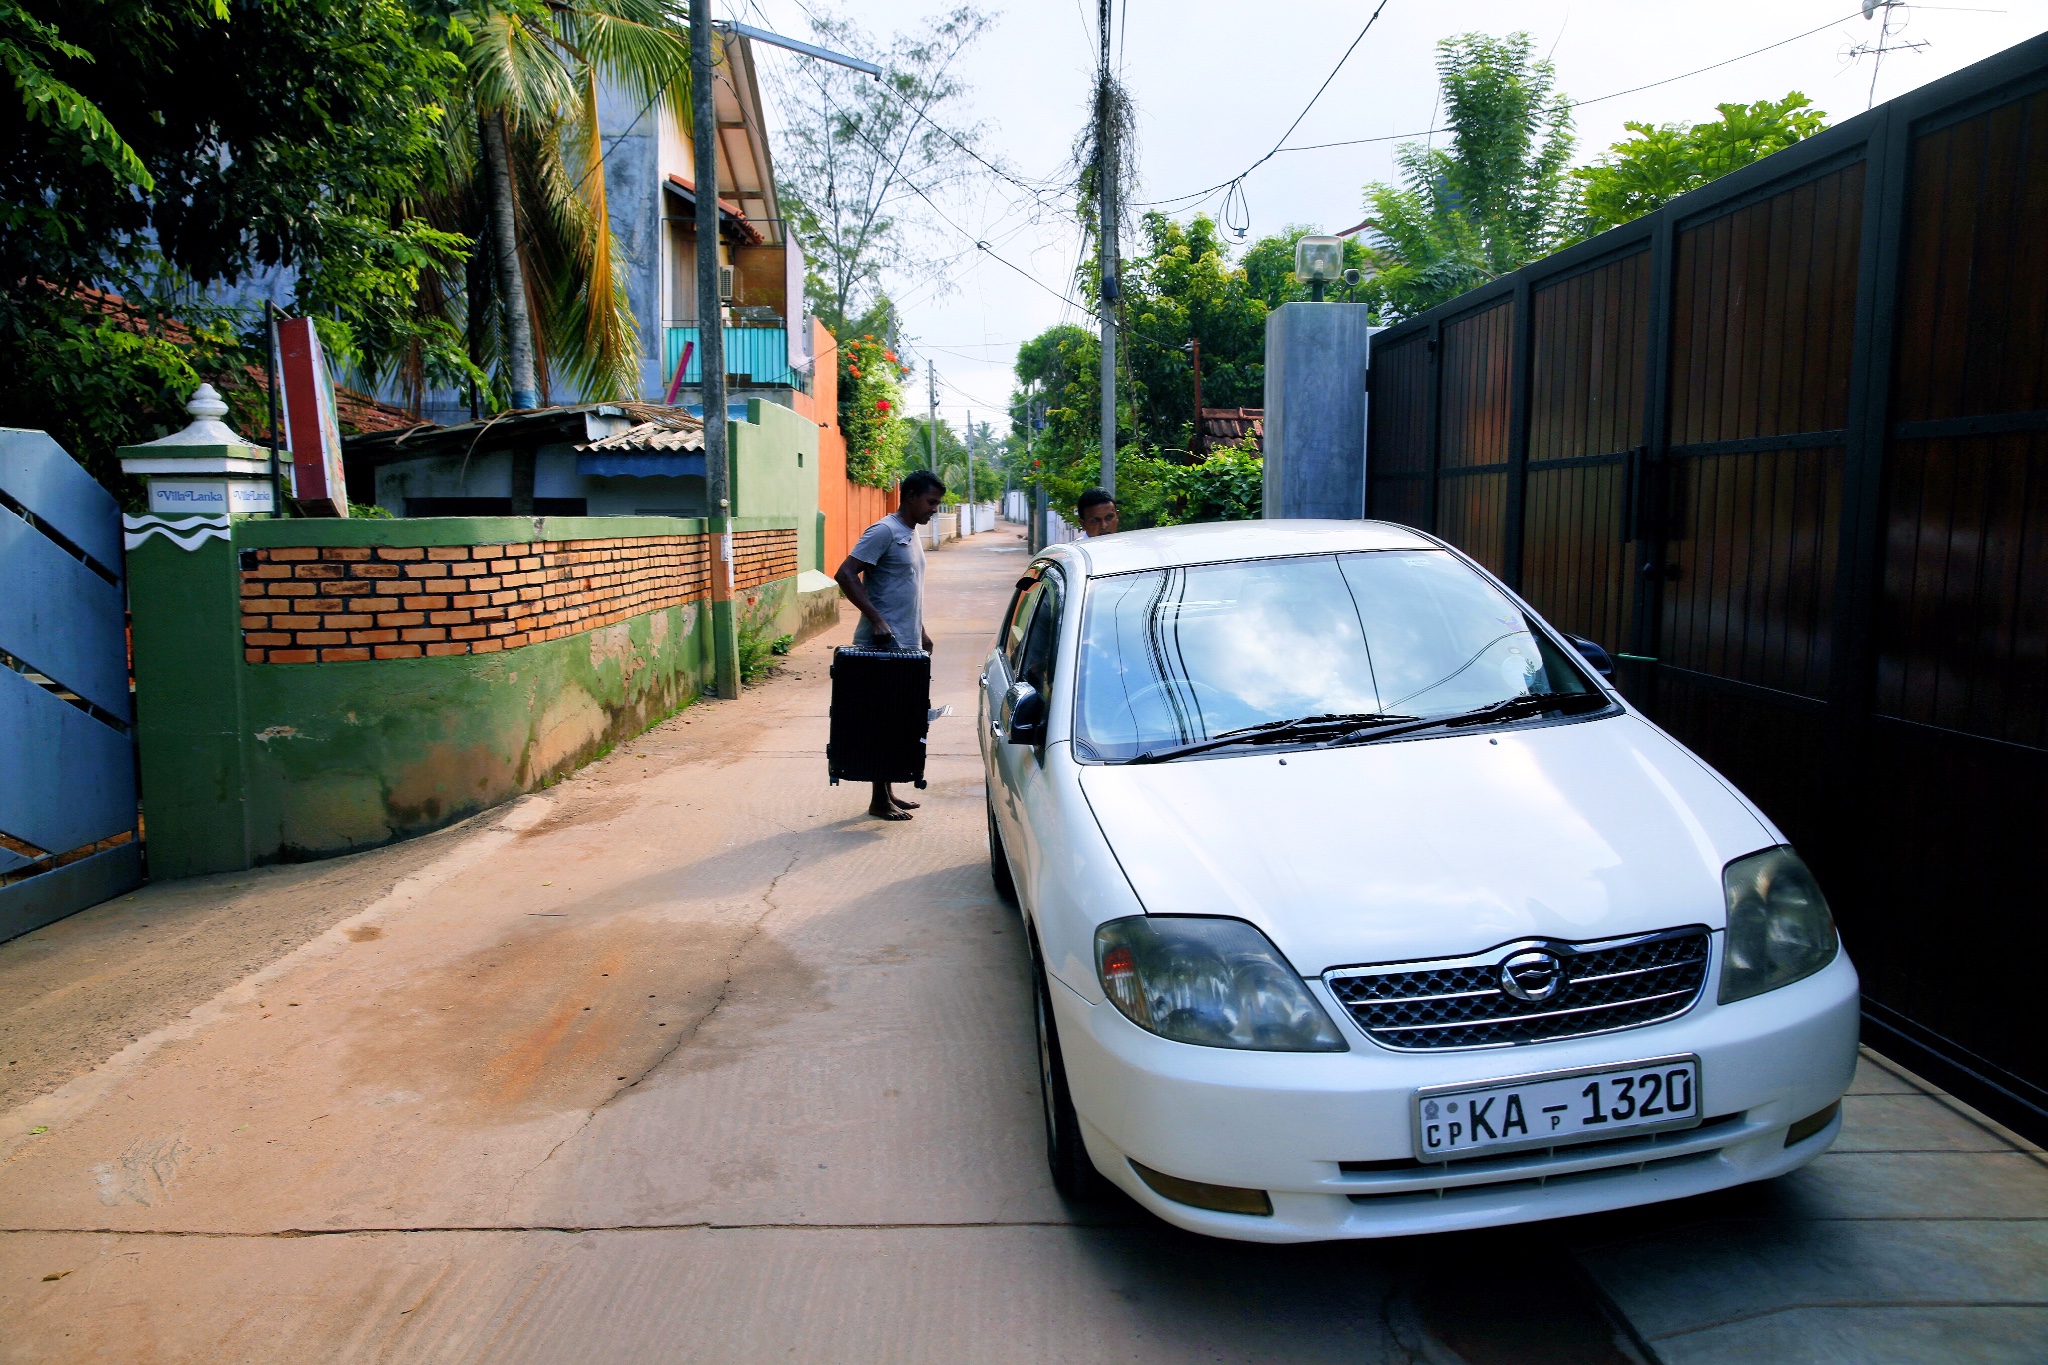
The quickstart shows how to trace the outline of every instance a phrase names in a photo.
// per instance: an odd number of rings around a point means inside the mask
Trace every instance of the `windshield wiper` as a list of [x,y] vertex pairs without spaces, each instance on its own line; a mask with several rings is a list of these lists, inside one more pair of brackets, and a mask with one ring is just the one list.
[[1322,747],[1340,747],[1371,742],[1437,727],[1452,728],[1511,721],[1551,712],[1590,712],[1606,708],[1610,703],[1604,692],[1533,694],[1504,700],[1463,713],[1429,719],[1358,735],[1339,735]]
[[1236,729],[1202,740],[1146,751],[1126,761],[1133,764],[1156,763],[1229,746],[1325,738],[1375,726],[1418,721],[1419,717],[1384,713],[1351,713],[1318,715],[1277,721]]

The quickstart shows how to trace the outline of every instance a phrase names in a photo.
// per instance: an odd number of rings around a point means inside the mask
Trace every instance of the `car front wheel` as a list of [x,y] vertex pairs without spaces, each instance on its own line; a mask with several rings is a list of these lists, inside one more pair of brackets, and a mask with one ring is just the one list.
[[1061,1194],[1074,1200],[1101,1196],[1107,1182],[1095,1168],[1087,1152],[1062,1061],[1052,1009],[1049,980],[1034,956],[1034,997],[1037,1041],[1048,1161],[1054,1185]]

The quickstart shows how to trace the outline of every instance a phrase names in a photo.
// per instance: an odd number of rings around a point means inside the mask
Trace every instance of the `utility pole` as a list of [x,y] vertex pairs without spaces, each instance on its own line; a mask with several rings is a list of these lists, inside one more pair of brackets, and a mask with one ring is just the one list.
[[1194,399],[1194,428],[1191,439],[1191,454],[1200,454],[1204,444],[1204,432],[1202,414],[1202,381],[1199,339],[1191,337],[1189,345],[1192,354]]
[[974,461],[976,445],[976,434],[971,410],[967,410],[967,471],[966,480],[967,486],[966,499],[970,524],[974,516]]
[[935,407],[936,383],[935,362],[928,360],[928,420],[927,424],[928,468],[936,474],[936,440]]
[[1116,489],[1117,394],[1116,377],[1116,307],[1119,294],[1118,230],[1115,185],[1117,160],[1113,142],[1115,122],[1112,102],[1111,41],[1111,0],[1098,0],[1101,53],[1097,107],[1098,186],[1100,218],[1099,246],[1101,327],[1101,455],[1100,486],[1113,496]]
[[708,528],[715,544],[710,586],[714,685],[720,697],[737,698],[741,687],[736,614],[733,601],[733,558],[730,511],[730,478],[720,275],[712,1],[690,0],[691,90],[697,248],[697,303]]

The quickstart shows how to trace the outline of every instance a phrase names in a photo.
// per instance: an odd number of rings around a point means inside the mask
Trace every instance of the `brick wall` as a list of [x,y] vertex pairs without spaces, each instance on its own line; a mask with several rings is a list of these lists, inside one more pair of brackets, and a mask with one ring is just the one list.
[[[692,535],[417,547],[280,547],[249,550],[241,576],[244,658],[251,663],[306,663],[488,653],[566,636],[709,597],[711,538]],[[747,588],[797,574],[797,534],[794,530],[742,531],[735,535],[736,587]]]
[[734,586],[736,590],[745,590],[777,580],[796,576],[799,571],[797,532],[782,530],[737,531],[734,536]]

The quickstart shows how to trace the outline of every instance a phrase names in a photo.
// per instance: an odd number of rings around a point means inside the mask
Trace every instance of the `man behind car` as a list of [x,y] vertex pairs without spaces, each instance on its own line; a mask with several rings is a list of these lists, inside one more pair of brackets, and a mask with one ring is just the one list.
[[1077,512],[1083,532],[1090,538],[1116,533],[1120,525],[1118,509],[1113,495],[1104,489],[1098,487],[1089,489],[1077,500]]
[[[856,648],[931,652],[931,641],[923,626],[924,549],[915,530],[931,521],[942,502],[946,487],[933,472],[913,471],[899,484],[899,509],[868,527],[834,575],[845,596],[862,615],[852,641]],[[869,814],[883,820],[906,821],[919,804],[895,797],[889,782],[874,782]]]

